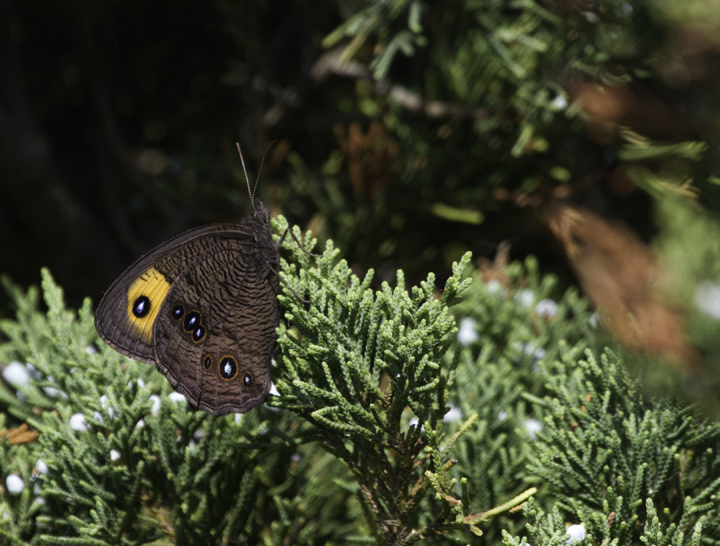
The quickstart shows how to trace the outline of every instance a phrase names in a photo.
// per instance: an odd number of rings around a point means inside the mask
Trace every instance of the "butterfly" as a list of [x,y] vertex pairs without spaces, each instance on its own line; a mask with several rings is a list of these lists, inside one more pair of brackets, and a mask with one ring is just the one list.
[[279,287],[278,264],[280,243],[273,242],[269,208],[255,196],[256,181],[252,191],[245,171],[253,212],[238,224],[214,224],[190,230],[169,240],[138,259],[113,283],[104,295],[95,313],[95,327],[99,335],[110,347],[131,358],[153,364],[193,406],[217,416],[233,412],[242,413],[265,401],[271,386],[270,369],[276,342],[276,329],[279,323],[278,293]]

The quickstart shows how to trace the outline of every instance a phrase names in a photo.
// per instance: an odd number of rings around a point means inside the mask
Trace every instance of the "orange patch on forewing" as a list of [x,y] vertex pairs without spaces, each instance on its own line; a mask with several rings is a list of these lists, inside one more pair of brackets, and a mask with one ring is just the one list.
[[[134,337],[148,344],[152,341],[152,328],[159,311],[170,289],[170,284],[163,275],[152,266],[133,282],[127,293],[127,319],[133,331]],[[136,317],[133,310],[136,299],[144,295],[150,300],[150,308],[148,314],[143,317]]]

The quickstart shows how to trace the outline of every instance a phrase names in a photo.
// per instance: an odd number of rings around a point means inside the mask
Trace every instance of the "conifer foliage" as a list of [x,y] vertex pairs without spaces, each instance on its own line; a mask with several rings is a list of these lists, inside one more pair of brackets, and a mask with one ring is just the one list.
[[[486,282],[469,268],[469,254],[456,264],[441,294],[431,274],[419,287],[405,288],[401,270],[396,285],[371,286],[372,271],[357,279],[329,241],[322,257],[315,259],[287,240],[280,275],[297,294],[311,299],[306,304],[285,286],[280,297],[285,312],[273,374],[278,394],[247,414],[217,418],[192,409],[151,366],[129,360],[103,345],[94,333],[91,301],[75,312],[65,308],[62,291],[44,271],[44,312],[36,288],[25,293],[6,282],[16,307],[16,318],[0,324],[9,341],[1,345],[2,357],[27,371],[29,380],[1,386],[2,401],[0,534],[10,544],[231,544],[237,542],[279,544],[410,543],[537,544],[689,544],[717,540],[720,427],[708,424],[677,404],[647,401],[629,380],[620,354],[600,349],[605,341],[586,303],[573,289],[558,298],[555,279],[538,275],[534,261],[508,266],[505,283]],[[37,436],[20,435],[20,423],[30,424]],[[315,242],[307,235],[303,247],[311,250]],[[281,232],[287,224],[282,216],[275,225]]]

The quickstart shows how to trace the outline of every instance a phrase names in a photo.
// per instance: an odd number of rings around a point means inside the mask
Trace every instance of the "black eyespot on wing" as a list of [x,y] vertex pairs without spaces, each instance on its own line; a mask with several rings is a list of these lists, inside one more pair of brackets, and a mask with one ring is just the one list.
[[205,327],[201,325],[198,325],[192,334],[193,341],[196,343],[200,342],[204,337],[206,332]]
[[187,332],[191,332],[196,329],[197,326],[199,326],[201,318],[200,314],[196,311],[190,311],[185,318],[183,323],[183,327]]
[[203,366],[205,370],[209,370],[212,366],[212,357],[208,355],[204,357],[203,362]]
[[222,379],[227,380],[231,380],[235,378],[238,372],[237,364],[234,358],[230,356],[224,356],[219,363],[219,374]]
[[150,301],[148,297],[144,295],[142,295],[137,298],[133,304],[132,311],[136,318],[141,318],[145,316],[149,313],[150,309]]
[[251,373],[249,372],[245,372],[242,377],[242,383],[244,387],[249,388],[252,386],[253,382],[253,378]]
[[176,304],[172,309],[171,311],[171,315],[173,319],[178,320],[182,318],[184,314],[184,309],[182,305],[181,304]]

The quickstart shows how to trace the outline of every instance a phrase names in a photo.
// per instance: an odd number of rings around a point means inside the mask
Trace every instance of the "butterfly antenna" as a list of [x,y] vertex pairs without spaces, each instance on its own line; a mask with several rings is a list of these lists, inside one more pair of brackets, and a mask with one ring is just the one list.
[[[254,212],[255,211],[254,202],[254,190],[251,191],[248,175],[242,152],[238,141],[236,144],[240,157],[245,176],[249,194],[251,198],[251,206]],[[257,181],[256,184],[257,186]]]
[[273,140],[268,146],[263,156],[256,180],[252,193],[252,199],[254,200],[255,191],[257,187],[264,162],[267,154],[270,149],[276,142],[276,140]]

